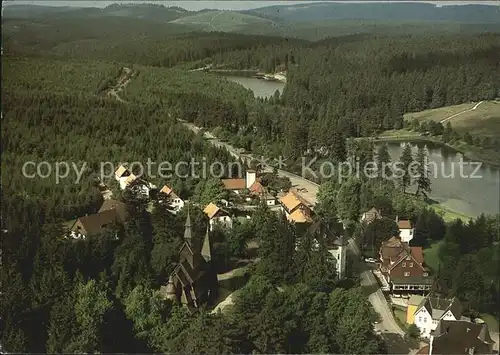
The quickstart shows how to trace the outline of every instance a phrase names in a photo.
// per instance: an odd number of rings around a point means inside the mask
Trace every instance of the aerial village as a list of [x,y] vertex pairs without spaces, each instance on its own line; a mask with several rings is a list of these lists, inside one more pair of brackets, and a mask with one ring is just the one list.
[[[244,178],[221,179],[224,189],[240,203],[236,204],[230,199],[211,202],[201,207],[206,218],[206,232],[204,236],[195,236],[189,212],[190,201],[184,200],[167,184],[160,188],[135,175],[124,166],[120,166],[115,172],[114,179],[124,196],[126,192],[149,201],[155,199],[160,203],[166,205],[169,212],[174,215],[183,209],[188,208],[184,229],[183,243],[178,252],[179,258],[168,279],[168,283],[161,287],[160,292],[164,298],[181,304],[193,312],[198,308],[207,304],[215,305],[214,312],[231,303],[231,296],[220,299],[219,283],[226,275],[217,274],[211,263],[212,255],[211,233],[218,227],[231,229],[236,218],[251,219],[257,203],[263,203],[277,213],[282,213],[290,223],[303,226],[314,234],[318,233],[327,236],[329,241],[328,250],[332,256],[333,264],[339,280],[346,278],[348,263],[348,241],[342,236],[330,232],[321,221],[314,219],[314,205],[305,199],[298,189],[292,187],[287,191],[282,191],[275,196],[264,186],[255,170],[247,170]],[[417,354],[439,354],[442,349],[449,349],[451,345],[460,349],[457,353],[462,353],[463,348],[470,349],[471,353],[491,353],[495,342],[491,339],[487,325],[480,319],[472,319],[462,315],[462,306],[457,298],[448,299],[439,297],[434,291],[434,278],[424,261],[422,247],[409,246],[416,229],[410,220],[396,217],[399,233],[382,242],[377,257],[367,258],[363,260],[376,279],[387,302],[400,312],[405,312],[406,325],[414,325],[419,329],[421,338],[429,344],[421,348]],[[77,240],[102,233],[110,225],[123,225],[127,218],[125,203],[113,198],[113,194],[102,181],[99,185],[104,201],[97,213],[80,217],[70,223],[66,238]],[[374,207],[360,215],[359,223],[364,228],[383,216],[381,211]]]

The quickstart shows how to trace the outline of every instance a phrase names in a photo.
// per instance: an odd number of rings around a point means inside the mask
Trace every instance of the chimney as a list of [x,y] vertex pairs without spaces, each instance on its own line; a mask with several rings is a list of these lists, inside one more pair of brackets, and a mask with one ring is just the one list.
[[256,180],[256,172],[253,170],[247,170],[246,173],[246,188],[248,189]]

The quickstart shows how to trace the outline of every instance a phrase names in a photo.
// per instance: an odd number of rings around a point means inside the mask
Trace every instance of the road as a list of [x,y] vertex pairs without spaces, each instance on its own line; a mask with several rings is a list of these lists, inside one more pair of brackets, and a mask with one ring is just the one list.
[[[365,289],[370,291],[368,298],[374,309],[380,316],[381,320],[379,324],[376,324],[375,328],[385,338],[390,353],[408,353],[410,349],[406,349],[402,338],[405,334],[396,322],[376,279],[371,270],[367,269],[363,262],[364,269],[361,273],[361,286]],[[317,204],[317,193],[320,186],[295,174],[278,169],[278,176],[287,177],[292,181],[292,186],[298,189],[306,189],[306,192],[300,192],[298,193],[313,205]],[[231,155],[236,158],[244,160],[250,158],[254,158],[250,155],[242,154],[235,148],[226,142],[221,141],[208,132],[205,132],[204,135],[208,142],[218,147],[223,147],[227,149]],[[349,242],[349,248],[356,256],[360,257],[360,251],[352,238]],[[185,126],[197,134],[201,129],[185,121],[181,121]]]
[[[382,333],[390,333],[404,336],[405,334],[396,322],[383,293],[380,288],[376,279],[371,270],[365,268],[361,273],[361,286],[372,291],[369,295],[369,300],[375,309],[381,316],[381,322],[374,327]],[[360,257],[361,255],[359,249],[353,239],[349,239],[349,244],[350,250],[353,251],[356,256]]]
[[463,111],[446,118],[440,121],[440,123],[444,123],[455,117],[464,113],[472,111],[476,109],[483,101],[478,102],[475,106],[470,109],[466,110]]
[[121,98],[121,97],[117,94],[123,90],[133,77],[133,74],[131,69],[123,66],[122,73],[120,76],[116,85],[108,90],[107,95],[114,97],[114,98],[120,102],[125,103],[127,102]]
[[[305,179],[298,175],[279,169],[278,170],[278,175],[282,177],[286,177],[290,179],[292,187],[300,191],[299,193],[302,197],[313,205],[316,205],[316,198],[319,188],[318,184]],[[242,160],[248,164],[252,160],[258,159],[251,154],[242,154],[240,149],[237,149],[228,143],[220,140],[214,136],[209,132],[204,132],[204,137],[213,145],[220,148],[225,148],[234,158]],[[187,128],[197,134],[201,129],[193,124],[179,119],[180,122]],[[262,170],[265,172],[272,172],[272,167],[268,167]]]
[[[404,333],[396,322],[381,290],[374,276],[371,271],[365,268],[361,273],[361,284],[363,288],[370,290],[368,298],[374,309],[380,315],[381,321],[375,328],[380,332],[386,342],[389,353],[409,353],[409,349],[404,348],[402,337]],[[278,170],[278,175],[289,178],[293,187],[299,190],[303,190],[300,195],[314,206],[317,202],[317,196],[319,185],[300,176],[283,170]],[[255,158],[251,155],[242,154],[240,150],[235,148],[231,145],[218,139],[209,132],[204,132],[204,137],[214,146],[224,148],[234,157],[248,163]],[[200,128],[186,121],[179,120],[185,127],[196,133],[200,132]],[[360,257],[360,251],[352,238],[349,242],[349,248],[356,256]],[[122,87],[127,84],[128,80],[121,86]],[[271,171],[271,168],[266,169]]]

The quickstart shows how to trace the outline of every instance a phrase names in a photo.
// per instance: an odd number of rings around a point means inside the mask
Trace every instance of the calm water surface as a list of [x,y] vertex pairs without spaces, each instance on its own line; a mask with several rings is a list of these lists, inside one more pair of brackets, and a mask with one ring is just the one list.
[[[460,164],[461,161],[469,162],[463,156],[463,155],[445,147],[430,143],[410,143],[415,152],[419,146],[426,146],[428,150],[431,174],[432,191],[430,197],[444,205],[448,209],[471,216],[477,216],[482,213],[489,214],[495,214],[500,212],[500,170],[484,164],[475,172],[477,164]],[[388,143],[389,152],[393,161],[397,161],[401,154],[404,144],[399,142]]]
[[229,80],[237,83],[253,91],[255,97],[268,97],[272,96],[277,89],[281,93],[285,87],[285,83],[264,80],[250,77],[234,76],[224,76]]

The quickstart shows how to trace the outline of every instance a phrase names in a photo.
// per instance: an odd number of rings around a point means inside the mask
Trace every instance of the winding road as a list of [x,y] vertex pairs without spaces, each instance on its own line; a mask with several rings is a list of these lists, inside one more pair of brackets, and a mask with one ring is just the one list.
[[[367,266],[362,263],[363,269],[361,273],[361,286],[365,289],[369,290],[368,298],[374,309],[380,316],[381,321],[374,327],[384,339],[388,348],[389,353],[396,354],[409,353],[410,349],[406,346],[403,339],[404,333],[396,322],[376,279],[372,272]],[[292,186],[298,190],[300,195],[314,206],[317,202],[317,194],[319,189],[319,185],[300,176],[280,169],[278,169],[278,175],[282,177],[286,177],[290,179]],[[204,132],[205,139],[211,144],[217,147],[223,147],[234,157],[242,160],[248,164],[252,160],[256,158],[249,154],[242,154],[240,150],[227,143],[222,141],[209,132]],[[109,93],[111,95],[119,99],[117,92],[121,91],[128,83],[133,76],[129,68],[124,68],[125,76],[122,76],[118,83]],[[350,239],[348,247],[350,251],[360,258],[360,252],[354,240]],[[201,128],[196,126],[191,123],[178,119],[184,126],[195,133],[200,132]],[[273,169],[269,167],[263,171],[270,171]],[[126,102],[120,99],[119,101]]]

